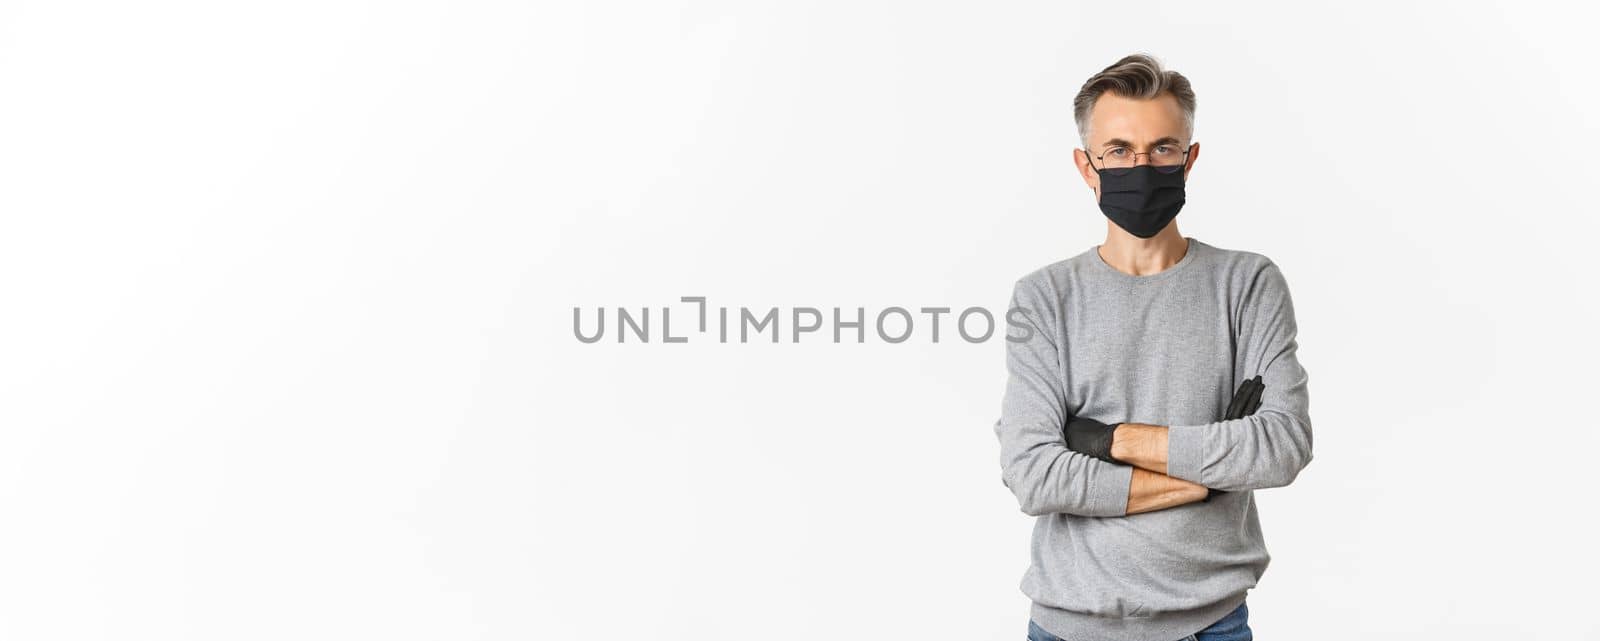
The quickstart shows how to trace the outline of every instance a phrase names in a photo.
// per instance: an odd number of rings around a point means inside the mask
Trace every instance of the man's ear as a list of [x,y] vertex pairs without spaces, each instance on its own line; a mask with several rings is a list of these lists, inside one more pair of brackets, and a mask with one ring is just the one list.
[[1098,174],[1090,163],[1088,153],[1081,149],[1074,149],[1074,160],[1082,178],[1086,184],[1096,193],[1098,199]]
[[1200,153],[1200,144],[1196,142],[1191,145],[1190,153],[1185,164],[1184,175],[1186,181]]

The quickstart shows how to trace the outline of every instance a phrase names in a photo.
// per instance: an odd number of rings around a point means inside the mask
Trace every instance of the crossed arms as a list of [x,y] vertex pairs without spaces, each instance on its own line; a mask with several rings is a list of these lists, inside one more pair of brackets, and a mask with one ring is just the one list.
[[[1070,420],[1064,431],[1066,444],[1069,449],[1112,463],[1133,465],[1136,469],[1132,473],[1127,513],[1131,514],[1162,509],[1200,500],[1209,500],[1213,489],[1166,475],[1168,446],[1167,427],[1135,423],[1106,424],[1080,416]],[[1228,407],[1223,419],[1238,419],[1254,413],[1259,407],[1265,386],[1260,375],[1242,383]]]
[[1017,283],[1011,309],[1022,309],[1022,324],[1033,333],[1028,340],[1007,341],[1007,382],[1001,417],[994,427],[1001,444],[1002,479],[1026,514],[1066,513],[1085,516],[1120,516],[1168,508],[1205,499],[1209,490],[1232,491],[1287,486],[1313,457],[1305,372],[1296,359],[1296,325],[1287,286],[1276,266],[1267,261],[1254,275],[1240,310],[1236,361],[1244,376],[1258,375],[1264,385],[1255,414],[1190,425],[1111,424],[1110,462],[1069,448],[1062,430],[1075,417],[1068,416],[1061,367],[1065,361],[1056,320],[1047,311],[1060,309],[1048,289],[1026,279]]

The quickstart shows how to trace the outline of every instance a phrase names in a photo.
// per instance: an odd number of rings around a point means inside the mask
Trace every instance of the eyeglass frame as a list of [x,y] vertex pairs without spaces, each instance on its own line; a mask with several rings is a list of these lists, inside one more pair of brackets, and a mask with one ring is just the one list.
[[[1143,155],[1147,156],[1147,165],[1160,172],[1162,168],[1170,168],[1186,167],[1188,156],[1193,150],[1198,141],[1190,143],[1182,154],[1184,159],[1179,163],[1172,165],[1157,166],[1149,163],[1148,158],[1152,152],[1134,152],[1135,164],[1129,167],[1105,168],[1103,169],[1130,170],[1137,166],[1137,155]],[[1100,161],[1104,165],[1103,159],[1105,152],[1096,157],[1092,155],[1086,150],[1084,150],[1086,158],[1092,158]],[[1097,168],[1091,161],[1090,166],[1096,171],[1097,175],[1103,172],[1102,168]],[[1170,170],[1162,173],[1172,173]],[[1119,147],[1113,147],[1110,149],[1115,149]]]

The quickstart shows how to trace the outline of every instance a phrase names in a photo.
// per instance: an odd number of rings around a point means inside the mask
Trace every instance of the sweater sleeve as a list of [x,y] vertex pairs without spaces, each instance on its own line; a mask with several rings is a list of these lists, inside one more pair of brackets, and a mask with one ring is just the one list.
[[1264,387],[1258,411],[1247,417],[1201,424],[1168,426],[1168,475],[1224,491],[1259,489],[1289,485],[1312,458],[1312,430],[1309,414],[1308,377],[1297,357],[1297,328],[1290,291],[1278,267],[1269,260],[1256,270],[1240,308],[1236,357],[1236,381],[1222,393],[1229,394],[1247,379],[1261,374]]
[[1132,467],[1113,464],[1067,449],[1062,430],[1067,420],[1065,386],[1062,370],[1064,346],[1059,345],[1054,314],[1058,309],[1038,286],[1024,279],[1016,284],[1007,314],[1006,361],[1008,374],[1000,416],[993,428],[999,440],[1002,482],[1015,496],[1023,513],[1036,516],[1052,513],[1065,513],[1086,516],[1123,516],[1126,512],[1132,472]]

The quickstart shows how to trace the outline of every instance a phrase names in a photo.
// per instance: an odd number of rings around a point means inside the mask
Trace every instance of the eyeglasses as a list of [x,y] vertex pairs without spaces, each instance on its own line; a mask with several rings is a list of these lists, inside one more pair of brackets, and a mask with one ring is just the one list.
[[1185,166],[1188,154],[1192,151],[1193,145],[1181,151],[1177,145],[1161,144],[1146,152],[1135,152],[1129,147],[1118,146],[1110,148],[1100,155],[1090,157],[1100,161],[1100,167],[1094,167],[1094,163],[1090,163],[1097,173],[1109,171],[1116,175],[1124,174],[1137,165],[1137,156],[1146,156],[1148,164],[1160,173],[1173,173]]

